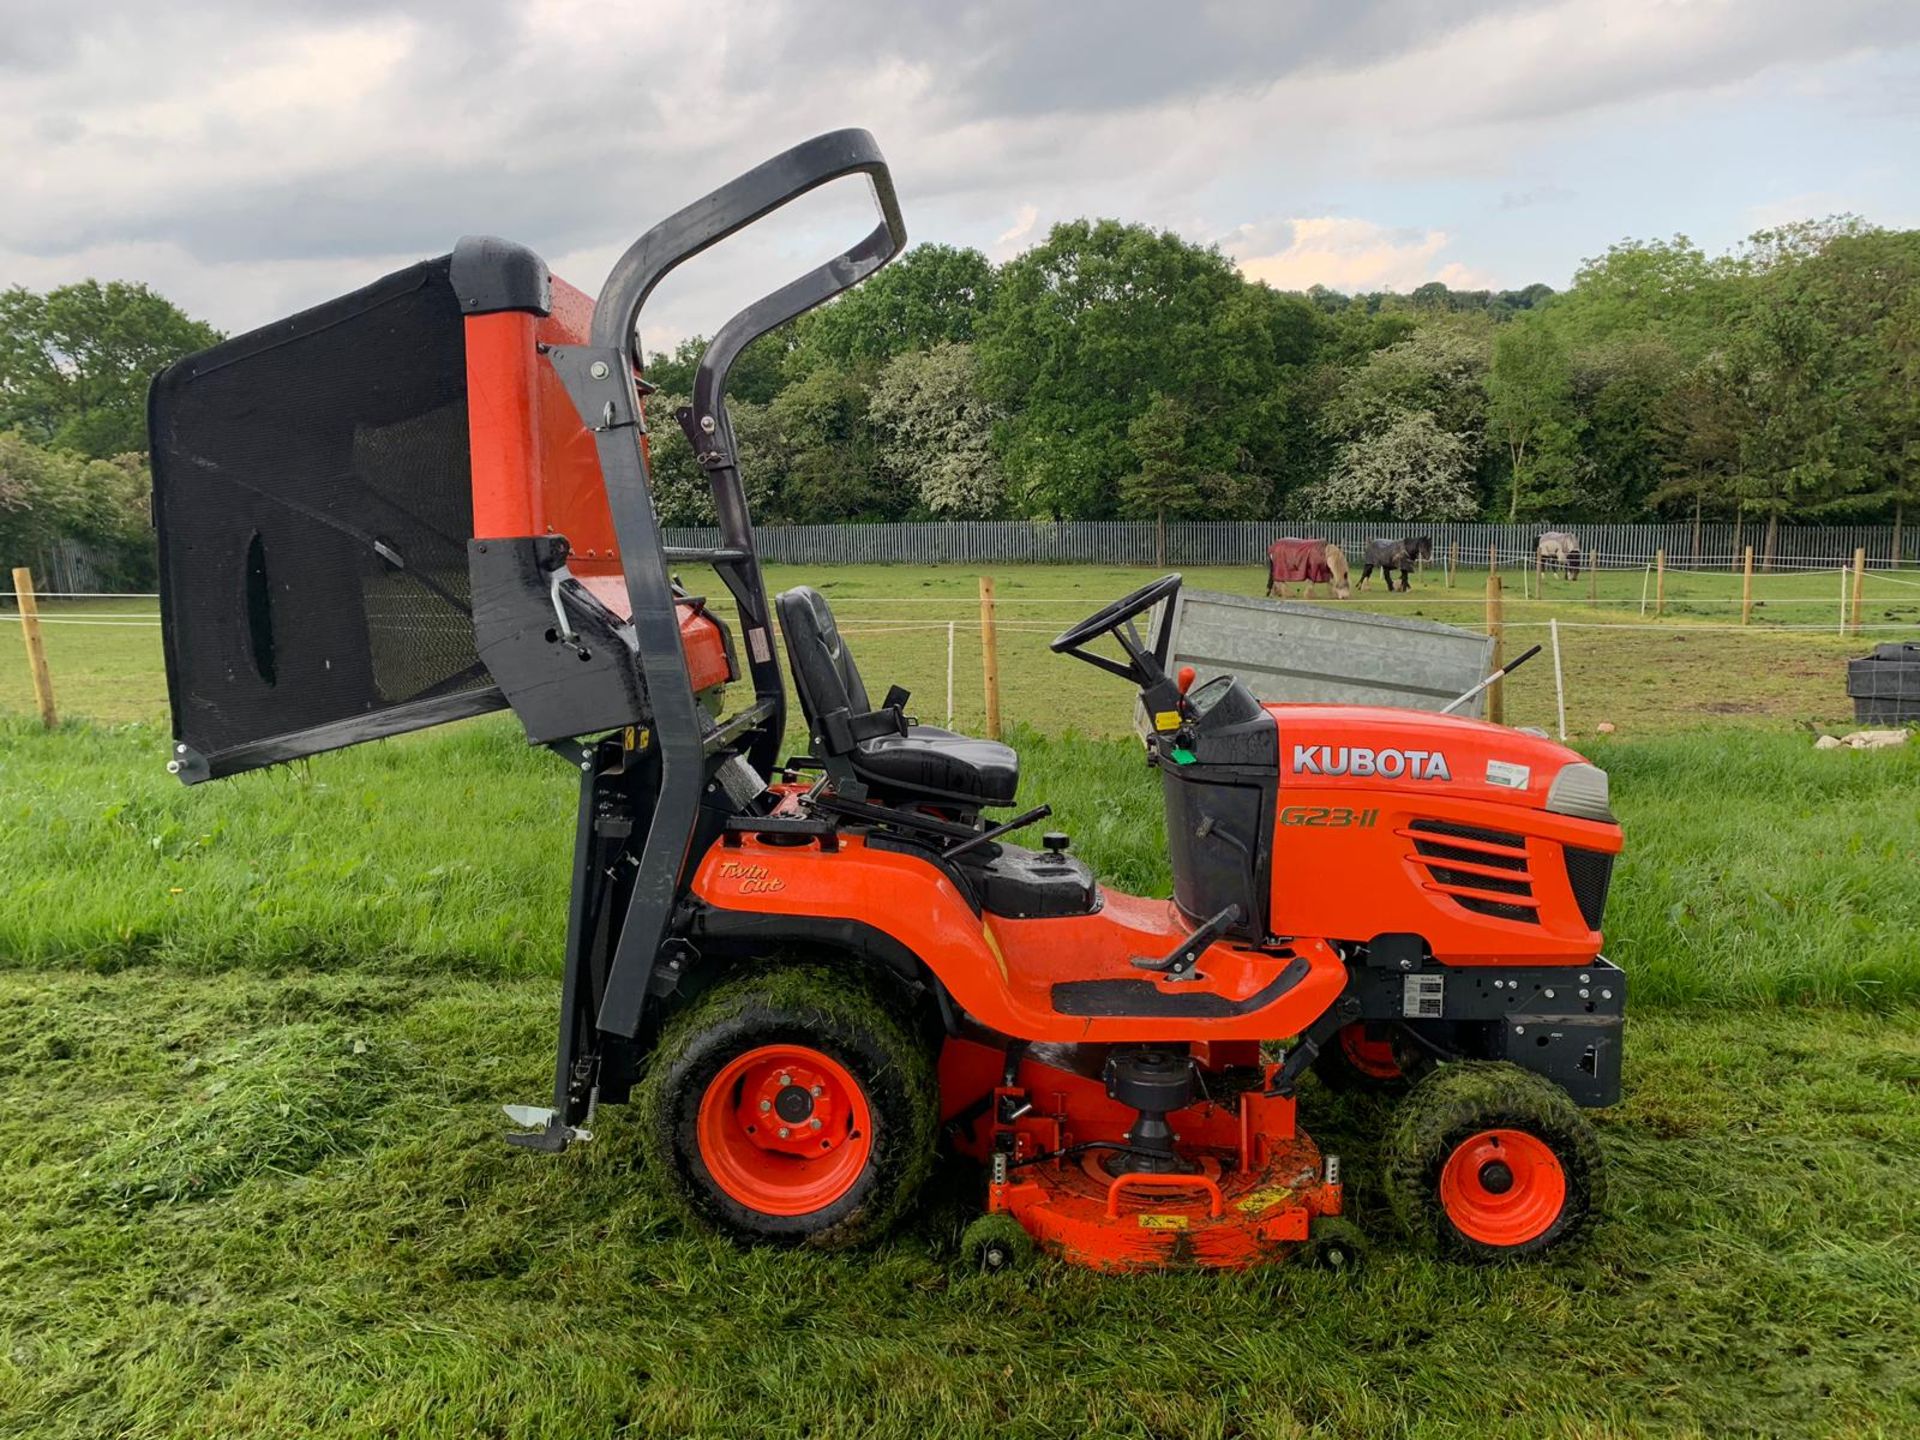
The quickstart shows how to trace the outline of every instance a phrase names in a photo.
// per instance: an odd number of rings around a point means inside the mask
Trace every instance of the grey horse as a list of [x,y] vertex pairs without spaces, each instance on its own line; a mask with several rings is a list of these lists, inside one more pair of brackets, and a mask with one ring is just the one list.
[[1536,569],[1541,570],[1550,568],[1557,569],[1567,581],[1576,578],[1580,574],[1581,552],[1578,538],[1570,532],[1550,531],[1539,536],[1536,548]]
[[1363,588],[1377,566],[1385,576],[1390,593],[1394,589],[1393,576],[1397,570],[1400,577],[1399,589],[1404,592],[1410,588],[1410,574],[1419,561],[1432,557],[1432,543],[1429,535],[1396,539],[1374,539],[1366,542],[1359,588]]

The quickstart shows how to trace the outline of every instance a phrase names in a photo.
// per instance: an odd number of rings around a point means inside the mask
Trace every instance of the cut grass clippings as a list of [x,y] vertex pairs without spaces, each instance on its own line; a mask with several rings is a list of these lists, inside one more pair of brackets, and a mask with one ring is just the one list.
[[[0,1433],[57,1440],[86,1436],[1003,1436],[1909,1434],[1920,1424],[1920,1032],[1912,1017],[1826,1011],[1641,1013],[1630,1022],[1625,1103],[1595,1116],[1613,1177],[1610,1213],[1584,1249],[1545,1263],[1477,1271],[1431,1261],[1394,1233],[1375,1182],[1379,1103],[1305,1090],[1302,1118],[1345,1161],[1352,1210],[1375,1246],[1362,1273],[1342,1278],[1287,1265],[1243,1275],[1097,1276],[1048,1261],[1012,1277],[975,1277],[958,1262],[957,1236],[978,1200],[977,1179],[944,1171],[908,1228],[872,1252],[833,1256],[738,1248],[673,1224],[637,1167],[637,1138],[624,1110],[602,1112],[595,1142],[554,1158],[506,1148],[494,1101],[539,1098],[547,1077],[554,986],[543,980],[430,976],[186,974],[157,968],[120,974],[0,972],[0,1015],[57,1016],[66,1041],[0,1065]],[[177,1157],[142,1141],[174,1134]]]

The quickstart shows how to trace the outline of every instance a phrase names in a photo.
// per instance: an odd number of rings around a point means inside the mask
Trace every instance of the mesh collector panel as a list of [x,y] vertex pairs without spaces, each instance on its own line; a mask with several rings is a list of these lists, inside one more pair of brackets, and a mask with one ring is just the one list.
[[166,666],[183,779],[227,774],[499,707],[504,703],[474,651],[466,547],[472,528],[463,325],[445,258],[413,266],[354,293],[186,359],[157,377],[149,404]]

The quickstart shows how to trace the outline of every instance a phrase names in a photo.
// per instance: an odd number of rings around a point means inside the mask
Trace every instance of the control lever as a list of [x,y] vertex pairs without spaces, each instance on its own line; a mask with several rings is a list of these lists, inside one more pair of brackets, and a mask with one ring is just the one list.
[[942,858],[951,859],[977,847],[991,842],[1011,832],[1046,818],[1052,814],[1050,805],[1043,804],[1010,820],[979,833],[942,852]]
[[1541,645],[1536,644],[1442,707],[1439,713],[1452,713],[1495,683],[1509,675],[1541,651]]
[[1241,918],[1241,906],[1234,904],[1227,907],[1190,932],[1176,949],[1163,958],[1136,956],[1129,961],[1133,967],[1159,973],[1170,979],[1185,979],[1191,974],[1200,954],[1214,941]]

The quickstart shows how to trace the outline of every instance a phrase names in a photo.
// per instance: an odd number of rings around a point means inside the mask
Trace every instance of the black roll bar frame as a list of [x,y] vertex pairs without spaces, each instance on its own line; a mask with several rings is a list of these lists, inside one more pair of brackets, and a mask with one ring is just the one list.
[[[865,280],[905,248],[906,233],[886,161],[868,131],[848,128],[818,136],[777,155],[655,225],[621,255],[599,293],[588,345],[552,347],[547,356],[595,441],[622,561],[635,638],[658,749],[658,790],[650,815],[633,817],[643,831],[624,919],[619,924],[593,1029],[630,1040],[637,1032],[662,944],[688,868],[710,757],[745,738],[745,759],[762,773],[774,769],[787,709],[768,602],[725,400],[730,368],[748,343]],[[673,584],[652,495],[637,377],[640,314],[664,276],[710,247],[823,185],[858,174],[872,182],[881,222],[858,244],[740,311],[715,334],[697,368],[692,403],[678,415],[712,487],[723,543],[708,552],[675,550],[674,559],[706,561],[721,576],[738,605],[756,698],[751,710],[719,730],[706,720],[695,699],[679,632]],[[563,1017],[553,1130],[572,1125],[578,1117],[579,1089],[566,1083],[590,1038],[571,1012]],[[568,941],[568,975],[589,963],[590,927],[579,916]],[[583,787],[583,807],[596,787]]]

